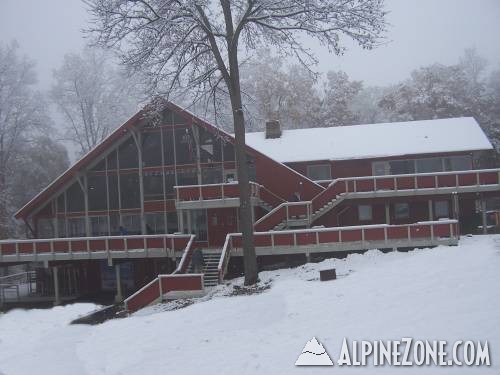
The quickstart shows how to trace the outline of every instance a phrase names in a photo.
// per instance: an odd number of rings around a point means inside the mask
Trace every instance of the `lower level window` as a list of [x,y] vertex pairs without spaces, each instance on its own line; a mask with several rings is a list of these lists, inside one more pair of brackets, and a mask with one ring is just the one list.
[[358,217],[360,221],[367,221],[372,220],[372,206],[370,205],[359,205],[358,208]]
[[409,218],[409,204],[407,203],[396,203],[394,206],[395,218],[398,219],[404,219]]
[[436,201],[434,206],[435,212],[435,217],[438,218],[448,218],[449,216],[449,202],[447,201]]

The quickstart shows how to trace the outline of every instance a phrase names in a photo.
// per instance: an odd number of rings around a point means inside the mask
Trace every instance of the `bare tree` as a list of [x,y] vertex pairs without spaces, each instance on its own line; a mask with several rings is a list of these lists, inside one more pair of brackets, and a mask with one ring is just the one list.
[[109,56],[102,51],[85,47],[81,54],[72,53],[65,55],[63,63],[59,69],[54,71],[55,82],[51,91],[51,96],[65,120],[66,139],[76,144],[80,149],[80,154],[85,154],[109,134],[109,132],[126,120],[137,108],[139,97],[136,83],[122,71],[112,66]]
[[29,144],[34,138],[50,128],[51,122],[46,110],[47,106],[42,96],[33,87],[36,82],[36,77],[34,69],[34,62],[25,57],[20,57],[17,51],[18,45],[14,42],[7,45],[0,45],[0,239],[11,235],[13,226],[12,213],[16,209],[13,194],[19,187],[14,184],[14,176],[19,172],[16,165],[16,161]]
[[240,224],[243,238],[245,281],[246,285],[254,284],[258,278],[256,259],[253,241],[253,227],[250,202],[250,194],[245,147],[245,124],[240,79],[240,53],[243,46],[247,52],[264,46],[273,48],[282,55],[297,57],[304,65],[309,66],[316,61],[313,54],[302,41],[307,37],[316,39],[327,49],[338,54],[344,52],[341,36],[353,39],[365,48],[375,47],[386,26],[383,0],[310,0],[306,1],[286,0],[186,0],[86,0],[94,19],[94,25],[90,30],[99,45],[119,48],[124,63],[139,70],[147,70],[150,84],[157,92],[168,94],[181,87],[194,93],[193,101],[206,96],[216,99],[218,95],[227,93],[231,104],[235,137],[235,147],[240,195]]

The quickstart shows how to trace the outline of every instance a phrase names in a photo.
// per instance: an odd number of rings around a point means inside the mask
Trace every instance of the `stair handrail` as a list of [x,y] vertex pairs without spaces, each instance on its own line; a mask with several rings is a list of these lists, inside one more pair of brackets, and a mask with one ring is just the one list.
[[[276,204],[270,203],[273,208],[282,203],[286,202],[286,200],[281,197],[270,190],[263,185],[260,185],[260,191],[266,193],[264,194],[268,194],[276,201],[274,202],[279,202]],[[262,199],[262,194],[259,195],[259,196],[263,201],[268,202],[266,199]]]
[[289,221],[289,214],[288,207],[293,206],[299,206],[306,205],[306,214],[309,224],[312,216],[312,210],[308,207],[312,207],[312,201],[298,201],[296,202],[284,202],[269,212],[254,223],[254,227],[255,227],[266,220],[275,215],[275,213],[279,211],[284,208],[286,209],[285,216],[284,220]]
[[193,251],[192,244],[196,235],[192,234],[183,252],[183,254],[179,263],[179,264],[173,274],[180,274],[185,273],[189,264],[191,260],[192,252]]
[[219,283],[222,283],[225,275],[227,272],[228,265],[229,263],[230,255],[232,248],[232,238],[234,234],[235,233],[228,233],[226,236],[224,244],[222,250],[218,265],[218,271]]

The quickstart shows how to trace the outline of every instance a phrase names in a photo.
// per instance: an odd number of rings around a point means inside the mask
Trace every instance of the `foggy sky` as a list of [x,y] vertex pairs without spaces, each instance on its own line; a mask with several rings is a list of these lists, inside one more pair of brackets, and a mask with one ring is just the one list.
[[[330,55],[317,46],[312,45],[320,61],[318,71],[337,70],[345,70],[352,79],[362,80],[369,84],[383,85],[396,82],[406,78],[413,69],[436,62],[447,64],[456,63],[465,48],[476,47],[479,53],[488,59],[491,67],[500,67],[500,44],[498,40],[500,33],[500,0],[387,0],[388,20],[392,25],[388,34],[389,43],[372,51],[364,51],[351,43],[346,44],[350,47],[344,56],[339,57]],[[52,70],[60,65],[64,54],[81,49],[85,43],[81,31],[86,26],[89,17],[81,0],[0,0],[0,42],[7,42],[15,38],[19,43],[22,52],[36,61],[41,89],[50,88],[52,76]]]

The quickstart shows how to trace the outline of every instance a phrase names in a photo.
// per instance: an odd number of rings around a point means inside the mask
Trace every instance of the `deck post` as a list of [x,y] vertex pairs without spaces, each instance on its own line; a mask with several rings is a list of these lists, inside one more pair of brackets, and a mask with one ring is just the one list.
[[115,302],[122,302],[123,300],[122,288],[121,281],[121,277],[120,264],[115,264],[115,268],[116,284],[116,289]]
[[53,278],[54,282],[54,305],[60,305],[61,303],[59,287],[58,268],[57,266],[53,266],[52,269]]
[[487,234],[488,233],[487,224],[486,205],[486,202],[484,198],[482,196],[481,198],[481,207],[482,225],[482,232],[483,234]]
[[389,203],[385,203],[385,218],[386,224],[390,225],[390,207]]
[[428,200],[428,207],[429,221],[433,221],[433,202],[432,200]]

